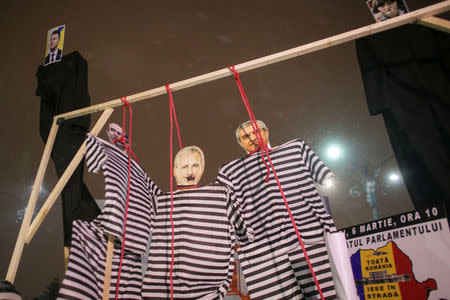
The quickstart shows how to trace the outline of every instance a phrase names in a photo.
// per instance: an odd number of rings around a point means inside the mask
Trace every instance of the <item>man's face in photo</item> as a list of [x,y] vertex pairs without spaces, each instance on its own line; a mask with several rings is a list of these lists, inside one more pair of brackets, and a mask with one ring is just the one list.
[[[255,133],[251,124],[247,125],[249,126],[240,129],[238,134],[239,136],[239,143],[246,151],[250,153],[255,151],[259,148],[258,137]],[[266,129],[259,128],[262,138],[265,144],[267,145],[268,141],[268,130]]]
[[50,40],[50,48],[52,52],[55,51],[58,45],[60,40],[60,36],[57,34],[55,33],[51,35]]
[[174,172],[174,176],[178,186],[197,185],[201,178],[203,173],[204,167],[201,157],[200,153],[196,151],[186,151],[176,155],[178,156],[175,160]]
[[386,1],[384,4],[379,6],[378,9],[386,18],[392,18],[398,16],[399,14],[398,6],[397,1]]
[[111,143],[112,142],[115,140],[116,140],[121,137],[122,133],[122,128],[118,125],[115,123],[110,123],[107,132],[108,137]]

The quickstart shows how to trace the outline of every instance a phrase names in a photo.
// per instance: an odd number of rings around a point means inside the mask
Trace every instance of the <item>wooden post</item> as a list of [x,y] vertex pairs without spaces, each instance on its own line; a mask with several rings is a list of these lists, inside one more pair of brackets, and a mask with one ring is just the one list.
[[[47,214],[58,197],[75,170],[78,166],[82,159],[85,153],[86,146],[86,142],[84,142],[66,169],[56,185],[52,191],[36,216],[33,221],[27,233],[25,241],[28,244],[45,218]],[[97,135],[108,119],[112,113],[114,109],[106,109],[103,113],[91,131],[91,135]]]
[[107,252],[105,266],[104,286],[103,291],[103,300],[109,300],[111,274],[112,264],[114,245],[114,236],[108,233],[108,237]]
[[12,283],[14,282],[18,267],[20,261],[24,246],[25,238],[28,231],[31,220],[39,194],[41,185],[45,174],[49,159],[54,143],[57,133],[59,127],[56,123],[57,118],[55,118],[51,127],[38,170],[33,187],[23,219],[18,237],[15,246],[6,277],[6,280]]
[[64,261],[65,271],[67,271],[69,259],[70,254],[70,250],[69,247],[64,247]]

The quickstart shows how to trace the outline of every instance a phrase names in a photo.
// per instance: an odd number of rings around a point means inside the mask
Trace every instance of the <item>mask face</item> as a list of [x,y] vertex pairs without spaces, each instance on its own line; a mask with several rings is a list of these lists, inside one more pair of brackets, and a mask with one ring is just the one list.
[[107,134],[110,141],[111,142],[118,139],[122,134],[122,128],[118,125],[115,123],[110,123],[107,132]]
[[50,38],[50,44],[49,46],[50,50],[54,51],[57,47],[59,43],[60,39],[59,35],[57,34],[52,34]]
[[399,13],[397,1],[386,1],[384,4],[384,5],[378,7],[378,10],[387,18],[392,18],[396,16],[398,16]]
[[[197,185],[201,179],[204,169],[204,160],[202,159],[203,155],[197,150],[191,150],[194,148],[191,146],[182,149],[177,155],[175,159],[174,168],[174,176],[178,186]],[[195,147],[194,149],[198,149],[201,151],[199,148]]]
[[[244,148],[249,153],[253,152],[259,148],[258,138],[253,129],[252,125],[251,124],[246,127],[240,129],[238,134],[240,139],[239,143],[243,149]],[[268,140],[268,129],[263,129],[259,128],[263,141],[267,146]]]

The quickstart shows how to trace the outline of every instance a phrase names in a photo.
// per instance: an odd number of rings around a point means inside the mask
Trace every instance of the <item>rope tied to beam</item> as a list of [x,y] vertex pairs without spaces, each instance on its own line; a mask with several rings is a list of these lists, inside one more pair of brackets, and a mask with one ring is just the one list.
[[[117,139],[111,142],[112,143],[121,142],[124,147],[124,148],[127,153],[130,152],[133,157],[138,164],[141,164],[132,150],[131,147],[131,139],[132,119],[132,110],[131,106],[126,99],[127,97],[125,96],[120,98],[123,103],[124,103],[123,108],[124,106],[123,114],[122,131],[122,135]],[[125,125],[126,111],[126,107],[128,107],[130,111],[130,120],[129,139],[125,132]]]
[[173,124],[175,119],[175,124],[177,129],[178,139],[180,149],[182,149],[181,137],[176,115],[174,103],[172,93],[169,84],[165,85],[167,91],[169,95],[169,104],[170,126],[170,172],[169,170],[170,176],[170,185],[171,207],[170,213],[171,231],[172,229],[171,236],[171,253],[170,276],[170,294],[171,300],[173,300],[173,277],[174,255],[174,239],[175,231],[174,233],[173,210]]
[[[122,243],[121,254],[118,272],[118,276],[116,286],[116,290],[115,299],[117,300],[118,298],[122,265],[123,260],[126,235],[127,218],[129,203],[130,194],[131,176],[131,156],[132,154],[137,163],[140,163],[131,148],[132,140],[132,109],[130,105],[127,101],[125,96],[120,98],[123,103],[123,118],[122,135],[118,139],[113,141],[112,143],[118,142],[122,143],[127,153],[128,159],[128,167],[127,190],[126,207],[125,207],[123,232]],[[125,126],[126,110],[127,106],[129,110],[129,136],[128,141],[125,132]]]
[[253,131],[256,135],[258,140],[258,149],[248,154],[250,155],[260,150],[262,160],[265,165],[267,170],[267,174],[263,182],[268,182],[270,174],[270,168],[265,159],[263,154],[269,155],[269,151],[271,151],[266,144],[263,139],[258,125],[255,118],[244,89],[240,79],[240,75],[236,70],[234,65],[228,67],[233,73],[235,79],[244,104],[246,108],[249,115]]
[[267,146],[264,142],[252,110],[251,108],[243,87],[238,73],[233,65],[228,67],[233,74],[235,79],[243,101],[248,113],[252,126],[254,132],[258,138],[259,148],[253,152],[253,153],[259,150],[261,151],[261,156],[264,163],[268,169],[268,173],[265,179],[266,183],[270,174],[270,170],[267,164],[264,159],[264,154],[266,155],[277,184],[293,226],[299,242],[306,259],[309,268],[313,277],[318,290],[322,300],[324,300],[323,294],[316,276],[311,264],[295,221],[280,182],[269,154],[269,150]]

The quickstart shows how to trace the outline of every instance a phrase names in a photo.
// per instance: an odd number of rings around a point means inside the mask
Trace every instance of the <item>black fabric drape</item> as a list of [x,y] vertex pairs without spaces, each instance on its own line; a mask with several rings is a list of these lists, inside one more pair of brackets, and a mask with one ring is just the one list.
[[[77,51],[64,56],[60,62],[45,66],[40,66],[37,71],[38,86],[35,94],[41,97],[40,114],[40,134],[45,143],[47,140],[54,116],[90,105],[90,98],[88,93],[87,76],[87,62]],[[89,221],[93,219],[101,212],[83,181],[84,158],[69,180],[62,192],[64,239],[64,246],[70,246],[73,219],[79,219]],[[59,178],[61,176],[84,141],[86,133],[90,124],[90,114],[65,121],[60,126],[51,155]]]
[[410,24],[404,26],[356,40],[356,48],[369,109],[371,115],[382,113],[390,140],[406,186],[417,210],[443,202],[449,210],[450,188],[449,179],[450,165],[449,161],[450,145],[449,135],[450,123],[450,42],[448,34],[418,25]]

